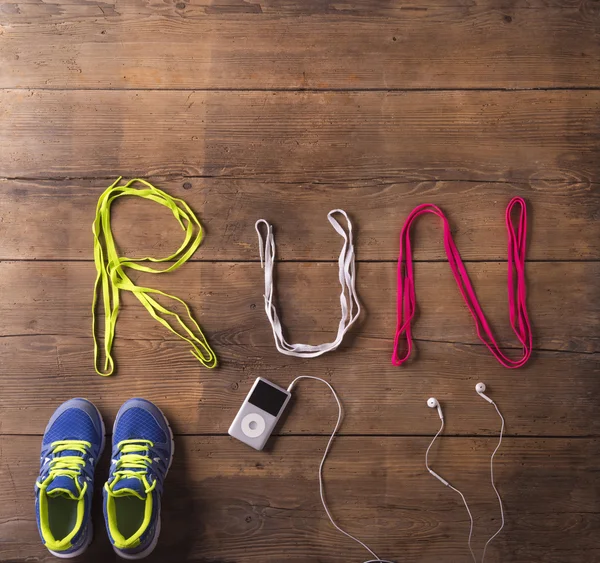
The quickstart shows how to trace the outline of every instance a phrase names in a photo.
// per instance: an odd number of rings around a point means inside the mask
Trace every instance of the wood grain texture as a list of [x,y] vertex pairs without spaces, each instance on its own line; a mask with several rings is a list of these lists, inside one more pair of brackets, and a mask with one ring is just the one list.
[[0,87],[37,88],[185,88],[192,89],[215,88],[277,89],[510,88],[599,87],[600,68],[597,39],[600,28],[600,17],[595,0],[573,2],[477,1],[421,1],[407,5],[399,0],[370,2],[291,1],[287,2],[206,1],[172,2],[149,0],[119,0],[98,2],[1,2],[0,11],[3,25],[0,46]]
[[342,182],[385,178],[395,180],[411,179],[531,181],[535,179],[597,181],[599,156],[600,91],[442,92],[287,92],[27,91],[0,91],[0,176],[15,178],[100,177],[170,174],[269,179],[275,181],[308,182],[331,180]]
[[[28,434],[41,432],[58,404],[74,396],[85,396],[100,407],[110,425],[125,398],[140,396],[156,402],[164,409],[176,432],[182,434],[225,434],[256,377],[263,376],[285,387],[298,375],[322,376],[333,384],[344,403],[345,417],[341,431],[345,434],[431,435],[438,430],[439,419],[424,403],[433,393],[444,405],[448,433],[462,435],[497,435],[500,424],[495,411],[474,393],[475,384],[484,379],[507,420],[507,432],[511,435],[546,436],[600,436],[597,398],[600,387],[598,355],[550,352],[536,352],[527,367],[511,372],[499,365],[484,347],[419,341],[417,359],[401,369],[390,364],[390,344],[386,341],[382,349],[362,349],[355,346],[311,360],[290,358],[277,352],[273,345],[266,347],[232,345],[216,347],[221,364],[215,371],[202,368],[182,343],[162,340],[134,340],[120,329],[115,347],[118,374],[108,379],[98,376],[93,369],[92,340],[88,337],[38,335],[0,338],[0,434]],[[295,402],[289,410],[289,416],[277,430],[284,434],[327,434],[331,432],[337,414],[332,397],[324,386],[316,382],[302,382],[294,392]]]
[[[151,561],[218,563],[360,563],[368,555],[331,527],[318,500],[317,466],[338,413],[324,385],[302,381],[266,452],[255,452],[224,434],[257,375],[285,386],[297,375],[319,375],[334,385],[344,403],[345,419],[326,469],[326,491],[336,518],[382,555],[404,563],[465,563],[469,522],[460,498],[425,472],[424,453],[440,422],[424,401],[433,394],[443,403],[447,436],[433,449],[432,466],[465,492],[476,517],[476,550],[498,526],[498,506],[489,482],[489,456],[497,441],[499,419],[494,409],[475,394],[474,385],[482,379],[506,416],[508,436],[497,458],[497,481],[507,509],[507,528],[487,553],[486,563],[572,563],[600,561],[599,419],[600,286],[600,2],[594,0],[397,0],[105,0],[0,0],[0,484],[0,563],[51,562],[37,535],[32,495],[42,431],[58,403],[84,395],[100,408],[109,429],[124,399],[145,396],[166,411],[176,433],[176,455],[164,498],[163,534]],[[206,238],[192,262],[169,276],[141,276],[139,281],[181,296],[193,307],[221,361],[217,370],[206,370],[129,295],[124,296],[115,347],[117,375],[106,380],[93,372],[90,308],[93,279],[91,224],[98,195],[119,175],[144,177],[191,204],[206,227]],[[536,350],[525,369],[503,369],[480,342],[445,261],[438,220],[425,217],[414,229],[418,308],[416,354],[403,369],[390,366],[399,231],[408,213],[419,203],[434,202],[446,210],[475,288],[501,343],[516,347],[507,321],[504,206],[516,194],[529,203],[528,299]],[[366,312],[337,351],[309,361],[278,354],[264,312],[254,221],[263,217],[275,225],[278,248],[277,283],[283,321],[291,341],[324,342],[334,333],[339,311],[336,262],[341,242],[326,220],[327,211],[341,206],[351,214],[357,234],[358,290]],[[182,235],[167,212],[145,202],[119,202],[114,213],[116,237],[123,254],[165,256],[178,247]],[[92,563],[118,560],[105,536],[99,494],[94,503],[95,542],[82,560]],[[108,458],[97,471],[97,491],[107,475]]]
[[[452,405],[468,408],[475,398],[472,386],[481,379],[494,386],[498,402],[505,403],[514,433],[562,435],[597,433],[594,395],[598,372],[598,303],[597,294],[598,262],[528,264],[529,305],[535,330],[535,346],[566,352],[537,352],[528,368],[513,373],[499,366],[484,347],[464,345],[478,342],[472,320],[463,304],[446,263],[423,263],[416,266],[420,315],[414,331],[418,339],[416,355],[406,368],[393,368],[389,362],[394,320],[395,267],[386,263],[361,263],[358,274],[358,289],[367,314],[337,352],[318,359],[302,361],[279,354],[274,347],[271,331],[263,310],[261,290],[262,273],[259,264],[193,263],[164,278],[145,276],[142,283],[169,291],[191,303],[222,362],[218,371],[205,371],[190,354],[188,348],[156,323],[131,295],[124,294],[117,332],[116,356],[120,376],[107,381],[93,373],[90,311],[94,269],[90,262],[15,262],[0,265],[0,318],[2,322],[3,422],[6,432],[25,432],[19,412],[25,409],[33,420],[46,420],[53,410],[53,399],[82,393],[115,411],[125,393],[169,401],[174,407],[168,412],[180,432],[225,432],[253,379],[262,374],[285,385],[298,373],[329,376],[347,404],[349,419],[344,431],[352,433],[423,433],[424,399],[435,390]],[[326,342],[334,332],[339,306],[335,263],[282,263],[276,269],[283,321],[293,341]],[[503,343],[515,345],[506,320],[505,265],[498,263],[472,263],[467,266],[482,302]],[[332,423],[331,398],[318,387],[306,390],[315,419],[292,421],[285,431],[327,432]],[[459,416],[452,431],[468,434],[493,431],[496,420],[473,424],[472,418]],[[43,408],[29,402],[30,393],[46,397]],[[525,403],[508,400],[516,390]],[[378,371],[377,385],[372,382],[373,365]],[[564,287],[569,286],[571,298],[565,300]],[[382,388],[388,396],[380,405]]]
[[[286,437],[273,440],[270,452],[256,452],[227,437],[177,438],[177,455],[166,485],[163,507],[163,532],[153,561],[197,561],[249,563],[279,563],[284,553],[285,561],[336,563],[366,560],[366,552],[334,530],[327,520],[318,498],[317,467],[326,439],[322,437]],[[427,474],[422,461],[430,438],[394,438],[344,437],[335,442],[325,473],[327,493],[332,510],[341,523],[373,547],[379,555],[409,562],[467,561],[468,520],[459,497]],[[497,458],[497,482],[505,502],[508,520],[506,528],[489,549],[487,562],[571,563],[597,560],[600,554],[597,538],[600,526],[594,457],[598,455],[598,441],[591,439],[566,440],[507,439]],[[0,560],[16,562],[31,559],[46,563],[54,560],[42,547],[36,529],[31,492],[36,475],[40,437],[0,437],[0,476],[5,484],[0,512]],[[467,494],[476,517],[475,547],[480,551],[486,537],[498,527],[498,506],[489,483],[489,455],[496,439],[445,438],[433,450],[433,466]],[[85,558],[86,562],[115,561],[104,528],[99,497],[94,508],[96,538]],[[106,473],[106,463],[96,474],[98,490]]]
[[[150,178],[154,185],[187,202],[196,211],[206,230],[206,237],[193,260],[258,260],[258,250],[253,222],[262,217],[274,224],[278,258],[284,260],[336,260],[341,240],[325,218],[329,209],[342,207],[350,214],[356,234],[355,241],[358,261],[397,260],[399,232],[406,217],[416,205],[426,202],[438,204],[450,219],[456,243],[464,260],[505,260],[507,251],[504,217],[507,202],[516,195],[524,197],[528,204],[529,229],[527,258],[531,260],[587,260],[600,258],[600,183],[532,179],[526,183],[455,182],[376,180],[366,182],[293,184],[243,180],[175,177],[171,178]],[[52,181],[0,180],[0,258],[7,260],[18,259],[86,260],[92,257],[92,223],[98,198],[113,179]],[[111,220],[121,252],[128,256],[168,256],[181,244],[183,234],[168,210],[136,197],[114,203]],[[440,222],[433,217],[423,217],[413,229],[415,260],[445,260]]]
[[[273,336],[264,311],[262,270],[259,263],[196,263],[188,264],[165,276],[131,274],[132,278],[142,284],[174,294],[193,306],[209,339],[217,348],[233,343],[256,347],[273,347]],[[94,264],[89,262],[34,262],[0,263],[0,332],[3,336],[20,335],[90,335],[91,301],[95,275]],[[528,307],[535,334],[534,348],[590,353],[599,351],[600,304],[596,282],[600,274],[600,262],[542,262],[527,264],[528,290]],[[278,263],[276,273],[281,318],[291,341],[319,343],[333,338],[340,316],[338,272],[337,263]],[[480,344],[473,321],[457,289],[448,263],[419,263],[415,269],[419,315],[414,327],[414,338],[431,341]],[[348,343],[355,347],[389,350],[396,321],[396,268],[394,263],[366,263],[358,265],[357,289],[365,310],[361,323],[349,335]],[[468,272],[481,304],[501,344],[511,348],[518,345],[509,323],[506,290],[506,263],[468,263]],[[124,292],[117,331],[127,338],[163,340],[173,337],[164,327],[152,319],[135,298]],[[569,288],[569,299],[565,298],[565,288]]]

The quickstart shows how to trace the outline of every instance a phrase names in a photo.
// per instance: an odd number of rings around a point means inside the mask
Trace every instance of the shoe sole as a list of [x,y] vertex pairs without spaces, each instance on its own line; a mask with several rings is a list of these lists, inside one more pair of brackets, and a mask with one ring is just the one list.
[[[161,514],[159,510],[158,521],[154,537],[150,545],[143,551],[139,553],[130,555],[124,553],[113,546],[113,550],[120,558],[128,560],[139,560],[148,557],[155,549],[157,545],[161,531]],[[158,406],[154,405],[162,415],[167,424],[171,441],[171,455],[168,467],[164,477],[166,477],[173,463],[175,450],[175,445],[173,432],[169,422],[163,411]],[[113,428],[113,435],[114,433],[114,426]]]
[[[49,553],[58,558],[64,559],[68,559],[76,557],[84,553],[93,541],[94,534],[93,533],[93,524],[90,518],[89,527],[90,531],[84,545],[73,553],[65,554],[48,549]],[[101,422],[101,427],[102,441],[98,456],[94,459],[95,465],[101,457],[106,444],[106,430],[103,418],[99,410],[91,401],[84,399],[88,403],[93,406]]]

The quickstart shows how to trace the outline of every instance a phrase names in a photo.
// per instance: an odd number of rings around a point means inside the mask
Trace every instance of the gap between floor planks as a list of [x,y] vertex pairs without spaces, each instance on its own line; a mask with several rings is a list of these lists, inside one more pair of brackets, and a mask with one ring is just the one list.
[[300,88],[296,87],[284,88],[227,88],[223,87],[215,88],[163,88],[133,87],[129,88],[121,87],[81,87],[77,88],[51,87],[14,87],[0,88],[0,91],[44,91],[63,92],[118,91],[171,92],[297,92],[317,93],[340,92],[346,93],[375,92],[392,92],[396,93],[409,92],[510,92],[537,91],[549,92],[558,91],[600,91],[600,86],[576,86],[572,87],[490,87],[418,88],[387,88],[383,87],[365,88]]
[[[44,262],[53,263],[51,262],[93,263],[94,259],[82,258],[69,258],[65,259],[59,258],[6,258],[0,257],[0,263],[29,262],[33,262],[40,263]],[[185,263],[205,263],[234,264],[238,263],[245,264],[260,264],[260,259],[204,259],[191,257]],[[277,258],[275,263],[320,264],[333,264],[338,263],[338,259],[297,259]],[[591,263],[600,262],[600,259],[583,259],[573,260],[557,258],[559,259],[527,259],[525,263]],[[356,258],[356,263],[373,264],[397,264],[397,260],[379,259],[362,259]],[[503,263],[503,260],[491,259],[462,259],[462,263]],[[430,263],[448,263],[447,259],[417,259],[413,258],[413,263],[419,263],[423,264]],[[160,262],[163,264],[170,264],[173,262]]]
[[[375,434],[347,433],[336,435],[336,437],[343,438],[422,438],[433,437],[436,432],[421,434],[400,433],[386,434]],[[578,435],[534,435],[514,434],[504,433],[502,437],[513,439],[538,439],[542,440],[549,439],[553,440],[564,439],[583,439],[588,440],[600,437],[600,434]],[[300,438],[304,437],[309,438],[330,436],[332,432],[313,433],[297,433],[293,432],[284,434],[276,433],[271,434],[275,439],[296,438]],[[467,439],[492,438],[498,437],[498,433],[482,434],[462,434],[444,433],[442,438]],[[229,433],[198,433],[174,432],[173,436],[198,437],[228,437]],[[0,436],[7,437],[42,437],[44,433],[25,433],[21,434],[13,433],[4,433],[0,432]],[[112,430],[106,428],[105,436],[112,436]]]
[[[300,182],[293,180],[283,180],[264,178],[256,179],[252,177],[231,175],[224,178],[222,176],[206,174],[183,174],[173,173],[171,174],[149,174],[143,175],[143,179],[153,183],[167,182],[181,179],[212,180],[249,181],[264,184],[298,185],[300,184],[315,187],[337,184],[349,184],[355,181],[365,182],[387,180],[394,184],[415,184],[418,180],[413,179],[406,179],[383,175],[375,178],[342,178],[338,181],[332,180],[317,180],[306,182]],[[58,182],[81,181],[91,182],[103,180],[112,183],[120,176],[124,179],[134,175],[123,172],[108,176],[73,176],[69,175],[61,176],[30,177],[26,176],[0,176],[0,181],[33,182]],[[433,178],[424,181],[454,183],[493,184],[505,184],[511,186],[530,182],[531,178],[495,179],[449,178],[441,180]],[[542,177],[536,177],[536,181],[559,182],[564,182],[564,178]],[[600,185],[600,181],[591,179],[587,182],[590,187]],[[347,186],[350,190],[353,186]]]

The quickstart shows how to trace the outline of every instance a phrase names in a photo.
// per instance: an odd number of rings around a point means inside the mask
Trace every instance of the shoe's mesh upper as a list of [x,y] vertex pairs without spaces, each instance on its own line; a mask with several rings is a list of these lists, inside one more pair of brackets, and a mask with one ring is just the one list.
[[120,417],[116,426],[114,438],[114,443],[118,443],[123,440],[132,439],[143,439],[150,440],[156,444],[166,443],[167,439],[166,435],[152,415],[143,409],[138,407],[132,407],[125,411]]
[[72,408],[67,410],[58,417],[44,437],[44,445],[55,441],[64,440],[85,440],[95,444],[101,439],[90,418],[86,413],[77,408]]

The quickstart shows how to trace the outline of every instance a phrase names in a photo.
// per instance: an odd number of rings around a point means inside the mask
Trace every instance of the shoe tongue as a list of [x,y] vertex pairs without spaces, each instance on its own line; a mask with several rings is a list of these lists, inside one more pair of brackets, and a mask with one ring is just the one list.
[[128,477],[118,481],[111,489],[114,495],[118,497],[134,496],[142,500],[145,500],[147,496],[144,483],[140,478],[134,477]]
[[74,478],[68,476],[60,475],[55,477],[47,487],[46,489],[46,493],[50,498],[62,497],[77,501],[80,497],[80,491],[78,488]]

